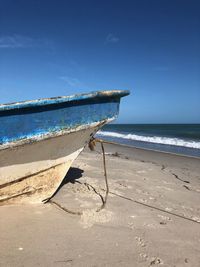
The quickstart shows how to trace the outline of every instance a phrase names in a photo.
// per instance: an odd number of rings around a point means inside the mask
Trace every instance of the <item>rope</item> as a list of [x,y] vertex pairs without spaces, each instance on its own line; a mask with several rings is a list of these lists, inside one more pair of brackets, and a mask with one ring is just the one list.
[[48,202],[52,203],[53,205],[57,205],[56,206],[64,211],[73,215],[81,215],[84,213],[81,211],[73,211],[66,208],[60,204],[55,201],[50,199]]
[[106,192],[105,197],[103,201],[103,203],[99,209],[97,209],[97,213],[98,212],[104,208],[105,208],[107,201],[109,192],[109,188],[107,174],[106,166],[105,153],[103,142],[103,141],[99,139],[95,139],[96,142],[100,142],[102,150],[103,159],[104,175],[106,187]]
[[[101,195],[102,205],[98,208],[97,208],[96,212],[100,212],[101,210],[105,208],[107,201],[109,192],[109,188],[107,174],[106,166],[105,151],[103,143],[104,143],[104,140],[92,138],[89,143],[88,145],[91,151],[92,151],[96,150],[94,148],[96,144],[96,142],[99,142],[101,145],[103,160],[104,175],[106,188],[105,191],[105,195],[104,199]],[[49,202],[66,212],[75,215],[81,215],[84,213],[81,211],[73,211],[66,208],[60,204],[55,201],[50,199]],[[88,186],[91,186],[96,193],[97,193],[95,189],[90,185]],[[83,184],[87,185],[86,183]]]
[[[94,148],[96,144],[96,142],[99,142],[101,145],[103,158],[104,174],[105,179],[106,189],[101,189],[105,191],[105,195],[104,199],[101,197],[103,204],[95,211],[98,212],[104,208],[105,208],[107,202],[108,196],[109,193],[116,196],[126,200],[128,200],[137,204],[139,204],[149,208],[157,210],[161,212],[169,214],[192,222],[200,224],[200,222],[194,219],[168,211],[164,210],[161,208],[149,205],[138,201],[131,198],[126,197],[116,193],[109,190],[107,174],[106,167],[105,152],[103,143],[114,144],[113,142],[105,141],[101,139],[98,139],[92,138],[88,145],[90,149],[90,150],[94,151],[95,150]],[[74,215],[81,215],[83,214],[82,210],[80,213],[79,211],[77,212],[71,211],[52,200],[48,201],[50,202],[66,212],[67,212]],[[83,183],[87,186],[89,186],[97,193],[95,188],[89,184],[85,183]]]

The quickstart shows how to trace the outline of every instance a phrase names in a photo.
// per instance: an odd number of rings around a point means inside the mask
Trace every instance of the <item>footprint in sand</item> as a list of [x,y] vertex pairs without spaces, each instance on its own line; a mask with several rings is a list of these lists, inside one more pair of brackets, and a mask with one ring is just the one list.
[[[157,257],[152,257],[150,260],[150,262],[148,266],[159,265],[160,265],[164,264],[163,260]],[[139,254],[141,258],[142,258],[146,261],[150,258],[147,254],[143,253],[141,253]]]
[[150,266],[163,264],[163,262],[160,258],[156,257],[152,257],[151,261],[150,262]]
[[136,235],[135,240],[136,240],[138,245],[142,247],[146,247],[146,243],[141,237],[137,237]]

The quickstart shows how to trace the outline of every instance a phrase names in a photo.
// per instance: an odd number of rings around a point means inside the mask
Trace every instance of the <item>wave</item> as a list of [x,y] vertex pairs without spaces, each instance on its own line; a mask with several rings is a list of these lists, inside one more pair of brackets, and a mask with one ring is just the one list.
[[127,139],[130,140],[147,142],[160,144],[178,146],[187,147],[191,148],[200,149],[200,142],[190,141],[185,140],[177,138],[162,137],[156,136],[144,136],[133,134],[123,134],[115,132],[104,131],[100,131],[96,134],[102,136],[107,136],[117,138]]

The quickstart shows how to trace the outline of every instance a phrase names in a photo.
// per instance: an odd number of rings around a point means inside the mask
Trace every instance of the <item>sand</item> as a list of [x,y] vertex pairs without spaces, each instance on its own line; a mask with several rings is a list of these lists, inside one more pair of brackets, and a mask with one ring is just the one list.
[[[102,199],[105,195],[105,185],[103,171],[101,149],[97,147],[98,152],[91,152],[86,148],[75,162],[66,177],[60,189],[54,197],[52,203],[32,205],[13,205],[0,207],[0,266],[89,266],[93,267],[104,266],[177,266],[185,266],[200,267],[200,159],[159,152],[113,145],[105,145],[107,168],[110,192],[105,209],[95,212],[102,204]],[[57,203],[69,212],[63,210],[54,203]]]

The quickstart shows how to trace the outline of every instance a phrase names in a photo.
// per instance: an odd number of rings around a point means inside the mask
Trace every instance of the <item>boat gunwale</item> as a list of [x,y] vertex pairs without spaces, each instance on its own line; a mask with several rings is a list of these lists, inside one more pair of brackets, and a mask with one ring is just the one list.
[[100,99],[120,98],[130,94],[131,93],[127,90],[107,90],[103,91],[95,91],[88,93],[69,95],[71,96],[62,96],[47,98],[43,98],[34,100],[30,100],[18,102],[4,104],[0,104],[0,112],[2,112],[12,110],[37,107],[46,106],[64,103],[75,102],[81,102],[91,100],[95,100],[93,101]]

